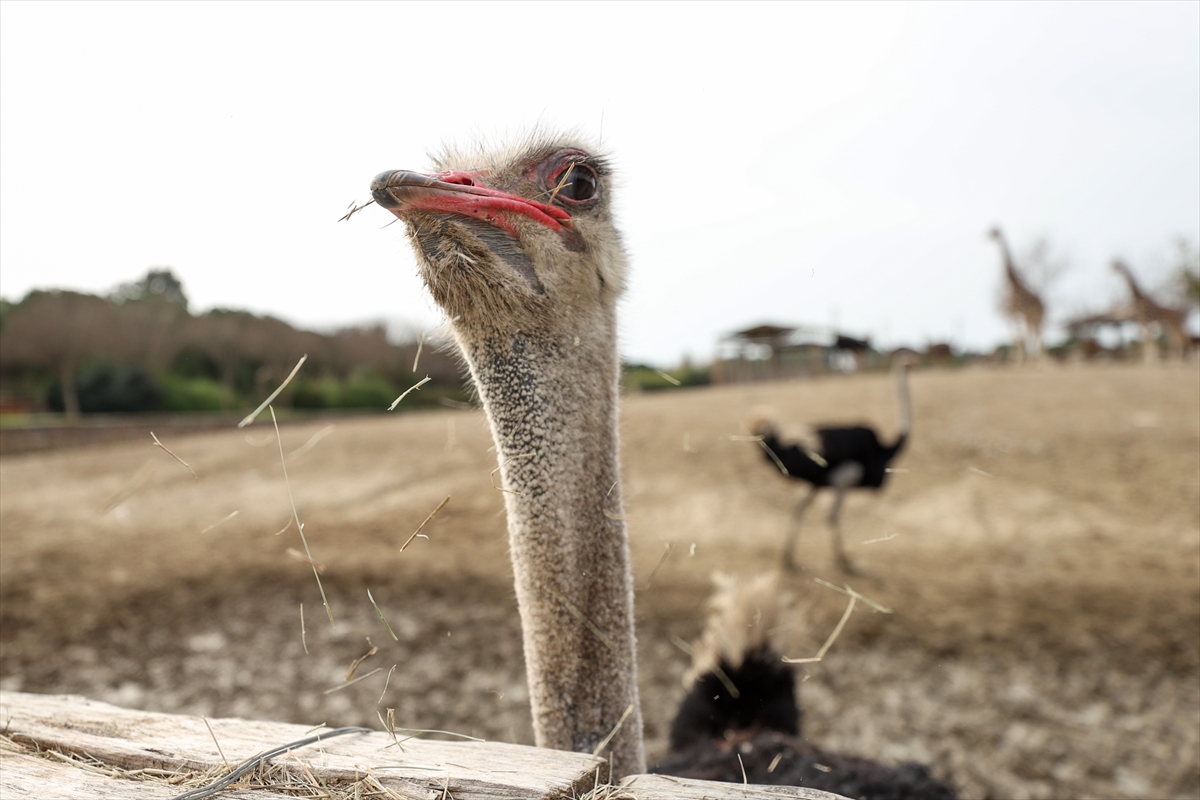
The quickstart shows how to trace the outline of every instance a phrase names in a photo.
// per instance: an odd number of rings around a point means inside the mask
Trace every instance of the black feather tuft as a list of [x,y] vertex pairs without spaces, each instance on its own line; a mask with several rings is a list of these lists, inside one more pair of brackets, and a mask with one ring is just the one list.
[[699,741],[720,740],[735,732],[767,730],[798,736],[801,728],[801,713],[795,698],[795,681],[792,671],[769,645],[763,644],[745,654],[743,662],[739,668],[733,668],[725,658],[720,659],[719,668],[738,693],[736,699],[716,671],[709,671],[697,678],[682,703],[671,729],[671,750],[684,749]]

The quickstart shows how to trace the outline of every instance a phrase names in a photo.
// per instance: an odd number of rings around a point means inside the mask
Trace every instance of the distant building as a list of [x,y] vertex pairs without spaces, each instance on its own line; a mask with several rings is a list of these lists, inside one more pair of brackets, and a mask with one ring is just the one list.
[[1122,304],[1102,313],[1080,316],[1068,321],[1066,327],[1072,346],[1072,356],[1086,360],[1101,358],[1123,358],[1128,357],[1131,346],[1136,343],[1140,349],[1143,331],[1136,308],[1130,304]]
[[832,372],[852,372],[869,366],[879,355],[871,348],[869,340],[858,339],[826,329],[813,327],[761,324],[723,336],[719,341],[711,370],[712,383],[727,383],[807,377]]

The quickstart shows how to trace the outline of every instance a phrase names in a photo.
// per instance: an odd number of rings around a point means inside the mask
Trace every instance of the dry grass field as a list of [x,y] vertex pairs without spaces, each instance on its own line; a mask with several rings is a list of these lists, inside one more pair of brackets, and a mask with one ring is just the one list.
[[[822,500],[811,509],[798,553],[810,571],[785,580],[792,600],[780,641],[791,656],[813,655],[838,620],[847,599],[811,579],[849,585],[895,612],[882,614],[860,604],[826,659],[801,671],[805,734],[819,744],[880,759],[925,761],[969,797],[1196,797],[1200,791],[1200,382],[1195,368],[1088,367],[1075,369],[926,371],[913,374],[914,436],[883,494],[853,494],[843,516],[850,555],[871,574],[850,580],[833,569]],[[378,724],[377,711],[394,707],[399,724],[526,743],[532,740],[500,492],[490,483],[494,460],[481,411],[446,411],[286,426],[281,434],[291,488],[337,624],[329,625],[311,568],[287,553],[302,548],[292,513],[271,423],[163,441],[194,468],[199,480],[149,440],[0,458],[0,584],[3,622],[0,679],[5,689],[79,693],[129,707],[336,725]],[[890,439],[896,416],[888,376],[862,375],[633,396],[623,403],[623,440],[628,514],[636,575],[642,691],[651,756],[661,753],[688,659],[670,640],[696,636],[714,569],[749,575],[774,568],[791,508],[803,489],[783,479],[741,435],[750,409],[767,405],[788,421],[873,421]],[[452,500],[403,553],[399,547],[446,495]],[[367,679],[340,690],[351,662],[370,648],[380,648],[357,669]],[[368,599],[368,589],[397,637],[394,641]]]

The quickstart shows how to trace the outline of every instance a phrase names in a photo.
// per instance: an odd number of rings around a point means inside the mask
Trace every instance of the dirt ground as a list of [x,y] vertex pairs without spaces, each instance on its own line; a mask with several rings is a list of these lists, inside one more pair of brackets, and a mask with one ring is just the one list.
[[[834,569],[820,501],[810,510],[798,554],[811,571],[786,579],[792,602],[778,640],[791,656],[812,656],[837,622],[847,599],[811,579],[849,584],[895,613],[858,609],[824,661],[801,670],[805,736],[821,745],[884,760],[921,760],[968,797],[1196,797],[1200,792],[1200,379],[1195,368],[1107,367],[1065,369],[926,371],[913,374],[914,436],[884,492],[852,495],[843,514],[849,552],[871,575],[849,580]],[[0,458],[0,683],[5,689],[78,693],[133,708],[314,723],[379,725],[378,711],[394,707],[400,725],[532,742],[501,495],[490,483],[494,457],[481,411],[446,411],[286,426],[281,442],[294,499],[337,624],[327,619],[311,568],[288,553],[303,548],[291,517],[280,451],[270,424],[164,441],[199,477],[147,441]],[[874,422],[890,437],[896,413],[887,375],[858,375],[809,381],[699,389],[626,398],[622,417],[627,506],[636,578],[642,692],[650,756],[661,755],[688,659],[670,640],[696,636],[714,569],[749,575],[774,568],[791,509],[804,489],[785,480],[742,435],[751,409],[769,406],[785,422]],[[340,690],[351,662],[368,650],[367,638],[380,649],[357,670],[367,679]],[[446,495],[452,500],[403,553],[399,547]],[[368,598],[368,589],[397,637],[394,642]]]

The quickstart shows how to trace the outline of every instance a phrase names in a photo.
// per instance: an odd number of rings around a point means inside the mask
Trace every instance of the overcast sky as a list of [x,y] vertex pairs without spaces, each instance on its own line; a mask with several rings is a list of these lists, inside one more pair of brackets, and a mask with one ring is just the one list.
[[45,3],[4,1],[0,12],[0,295],[15,301],[35,286],[104,291],[165,264],[181,278],[195,310],[223,305],[276,315],[303,327],[325,327],[386,318],[433,329],[443,319],[423,289],[399,223],[375,206],[339,224],[348,203],[367,200],[369,179],[383,169],[423,169],[442,142],[525,130],[537,124],[574,129],[600,142],[620,170],[617,210],[633,262],[631,288],[622,308],[622,348],[627,357],[669,366],[686,353],[705,361],[721,334],[759,322],[832,325],[885,345],[949,341],[989,348],[1008,336],[998,308],[1000,257],[984,231],[1000,223],[1019,252],[1044,236],[1071,265],[1047,294],[1052,319],[1101,308],[1122,295],[1107,262],[1121,254],[1154,286],[1167,275],[1173,236],[1200,240],[1200,3],[724,4]]

